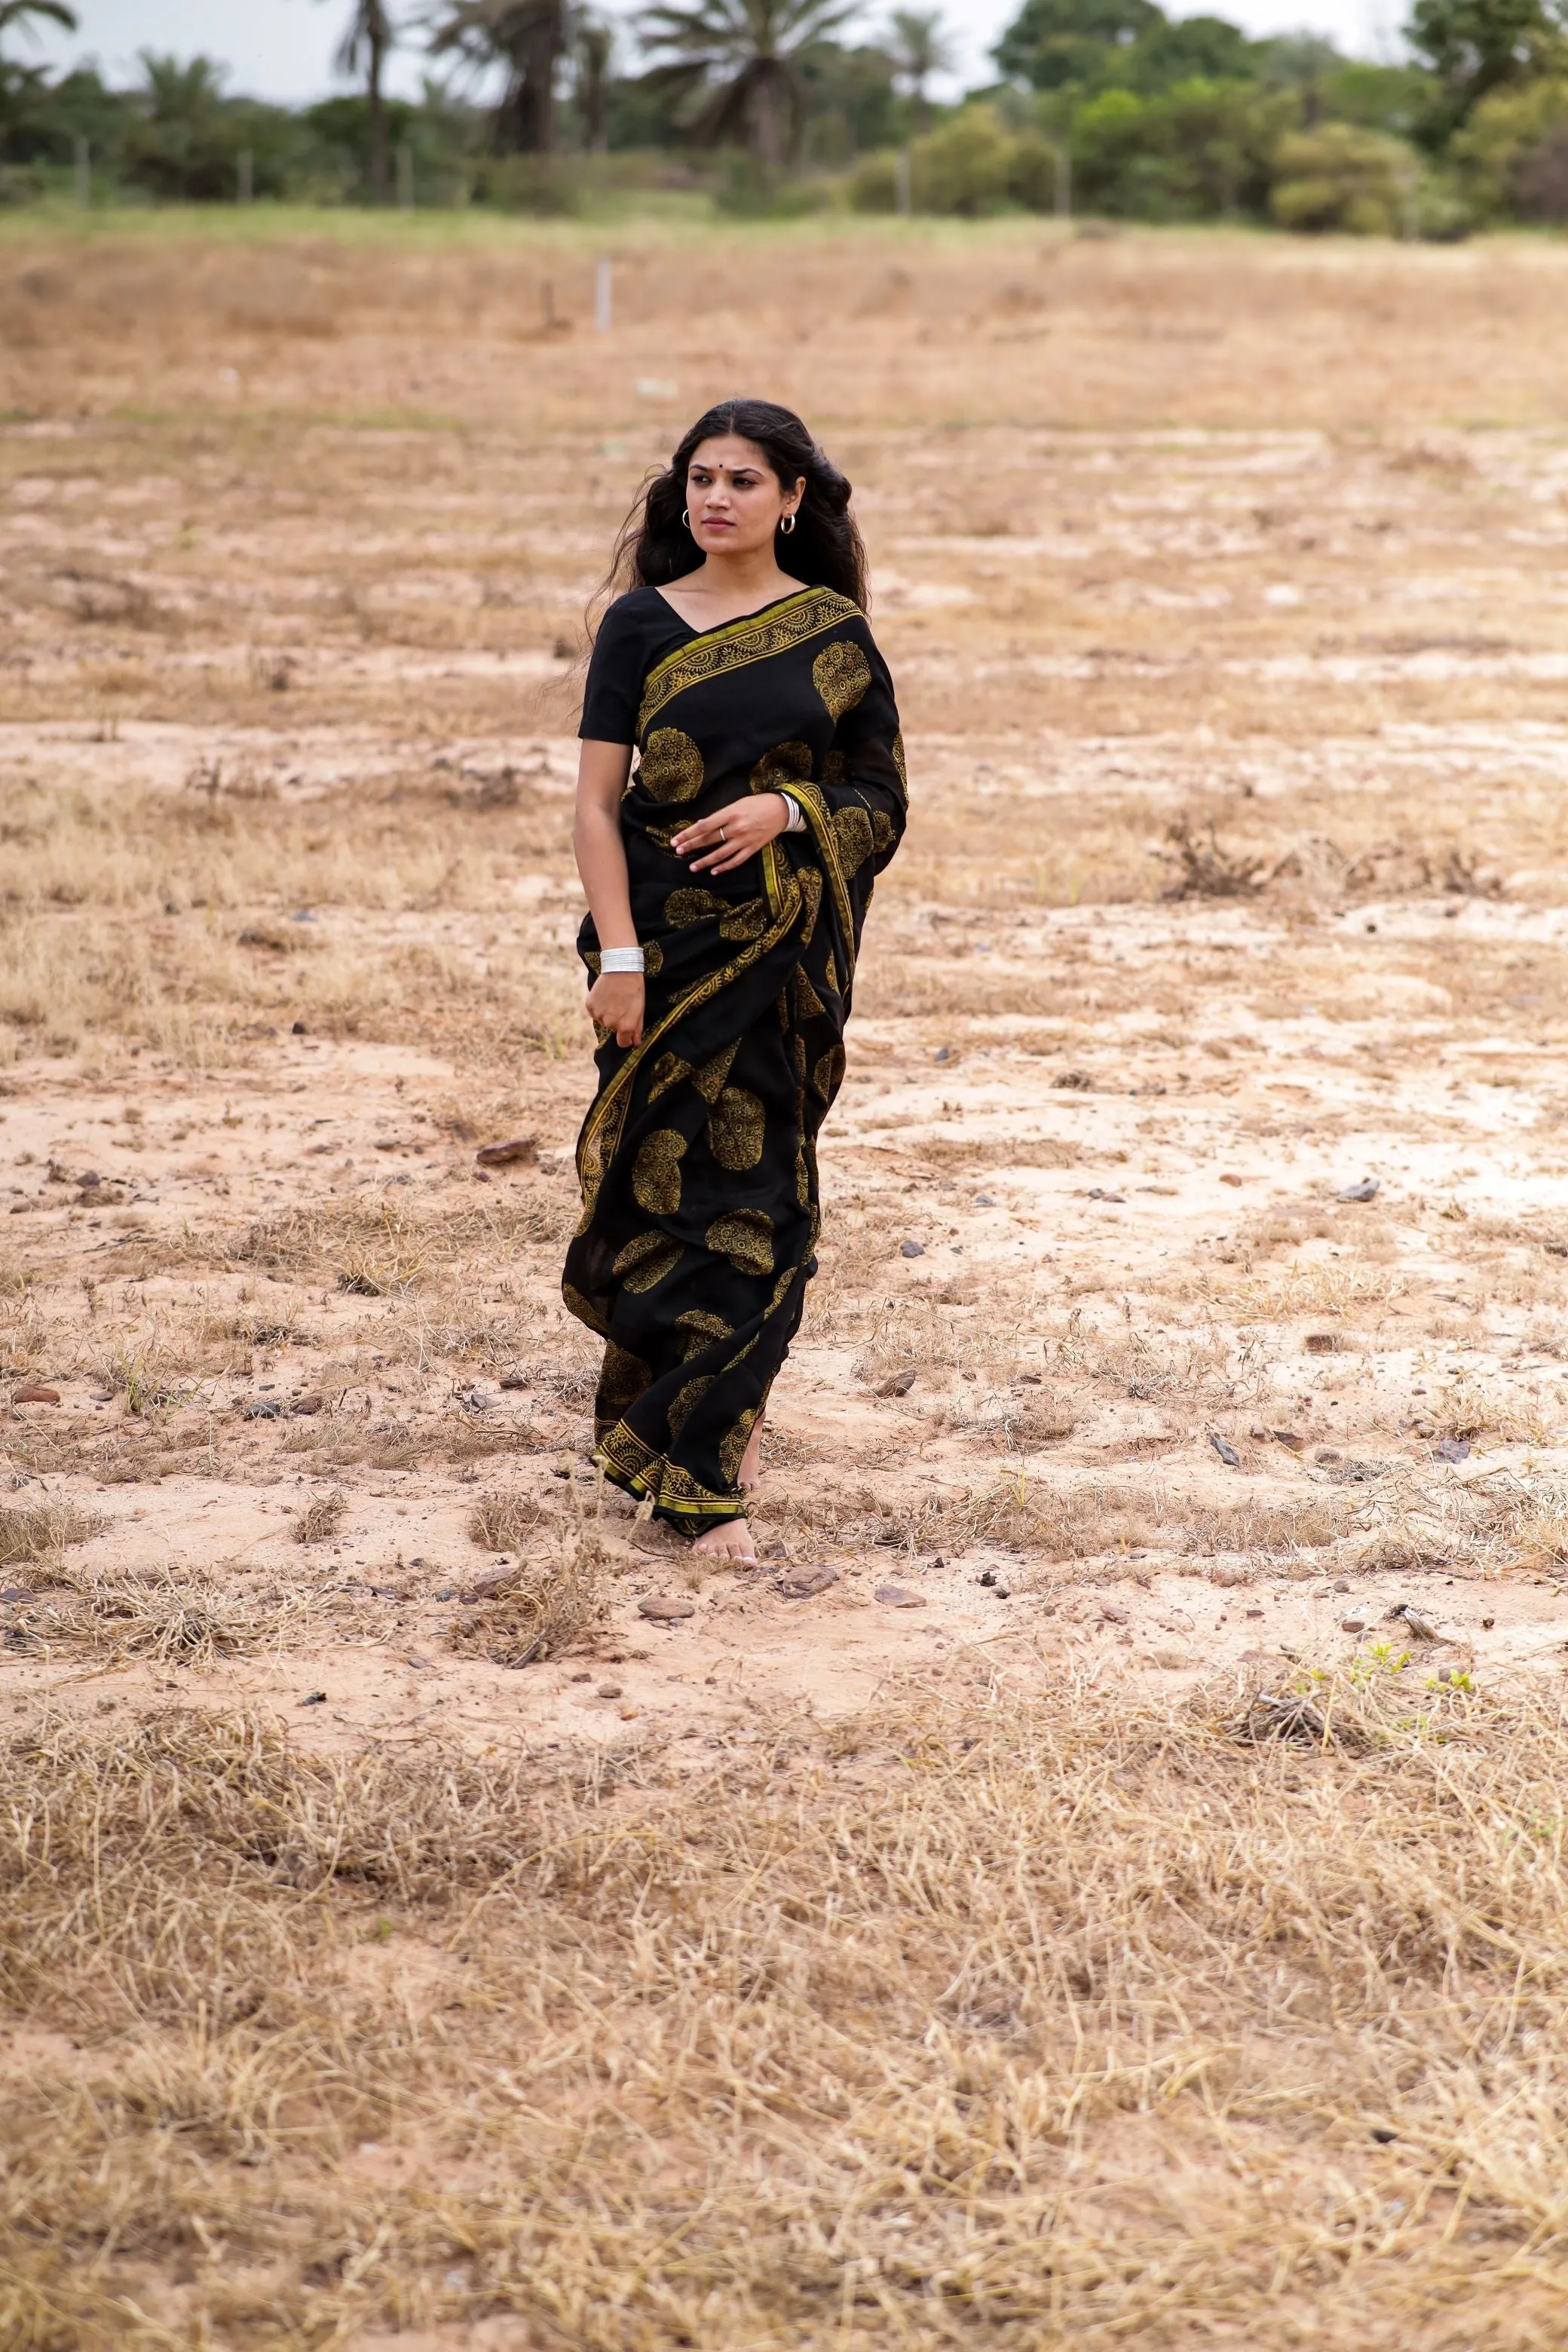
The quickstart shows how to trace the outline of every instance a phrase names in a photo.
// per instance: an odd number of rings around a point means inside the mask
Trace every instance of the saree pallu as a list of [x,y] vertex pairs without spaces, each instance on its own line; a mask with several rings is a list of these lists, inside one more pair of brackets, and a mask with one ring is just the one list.
[[[844,1034],[862,926],[874,882],[901,839],[908,798],[891,681],[859,609],[830,591],[808,587],[742,621],[694,636],[647,670],[635,734],[640,761],[621,803],[633,917],[647,961],[644,1041],[626,1050],[600,1032],[599,1089],[578,1139],[583,1216],[568,1252],[562,1287],[567,1307],[606,1342],[595,1407],[596,1462],[607,1476],[691,1538],[745,1511],[736,1477],[746,1444],[800,1322],[819,1228],[816,1137],[845,1075]],[[805,830],[781,835],[731,874],[694,876],[668,846],[676,832],[751,792],[782,792],[803,811]],[[578,938],[584,964],[596,974],[599,945],[590,918]]]

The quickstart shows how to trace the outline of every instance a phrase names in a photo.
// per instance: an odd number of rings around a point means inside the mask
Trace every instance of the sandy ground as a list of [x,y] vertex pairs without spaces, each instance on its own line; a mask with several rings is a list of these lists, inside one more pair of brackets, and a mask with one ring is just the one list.
[[[947,247],[921,273],[864,244],[810,256],[819,289],[905,272],[867,331],[903,394],[885,428],[870,422],[835,311],[815,416],[856,475],[912,750],[912,835],[872,915],[847,1084],[824,1158],[829,1240],[816,1307],[775,1402],[757,1573],[699,1575],[584,1474],[589,1349],[553,1302],[587,1068],[571,951],[570,709],[582,604],[638,473],[731,357],[688,353],[679,394],[647,373],[680,295],[627,265],[644,310],[612,336],[509,339],[482,304],[418,359],[416,292],[384,287],[374,315],[237,322],[235,280],[206,278],[171,341],[80,307],[8,362],[20,398],[0,436],[6,545],[7,1051],[3,1123],[10,1466],[17,1500],[89,1510],[100,1530],[52,1556],[64,1582],[196,1577],[215,1612],[215,1641],[142,1656],[52,1621],[37,1564],[8,1585],[5,1705],[130,1706],[152,1688],[275,1705],[314,1737],[625,1741],[633,1725],[727,1737],[761,1711],[857,1709],[903,1668],[976,1648],[1020,1668],[1082,1648],[1106,1675],[1199,1675],[1403,1643],[1406,1601],[1432,1624],[1435,1671],[1559,1671],[1564,1191],[1560,564],[1568,462],[1521,368],[1529,333],[1491,352],[1493,423],[1466,426],[1410,380],[1431,320],[1560,266],[1547,255],[1337,257],[1306,277],[1297,250],[1025,244],[981,245],[969,299],[1017,416],[984,370],[956,416]],[[595,1651],[516,1670],[450,1648],[488,1557],[467,1532],[480,1488],[537,1497],[542,1542],[591,1519],[614,1572]],[[1346,375],[1271,410],[1288,301],[1305,348],[1357,315]],[[1200,362],[1268,351],[1247,421],[1190,422]],[[810,373],[773,311],[725,313],[755,379],[789,393]],[[426,368],[457,415],[354,416],[367,389]],[[517,1132],[537,1147],[525,1165],[480,1175],[474,1148]],[[343,1499],[330,1538],[296,1544],[297,1513],[316,1496]],[[1058,418],[1092,355],[1100,421]],[[12,243],[7,300],[56,265]],[[689,1594],[691,1617],[651,1629],[638,1601]],[[837,1580],[805,1600],[778,1584],[820,1561]],[[150,287],[167,254],[121,255]]]

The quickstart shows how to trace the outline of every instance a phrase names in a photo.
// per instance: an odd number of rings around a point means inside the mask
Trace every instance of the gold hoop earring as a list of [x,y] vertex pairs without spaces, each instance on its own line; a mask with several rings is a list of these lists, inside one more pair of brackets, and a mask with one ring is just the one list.
[[778,528],[781,534],[786,536],[794,534],[796,525],[796,515],[792,511],[782,517]]

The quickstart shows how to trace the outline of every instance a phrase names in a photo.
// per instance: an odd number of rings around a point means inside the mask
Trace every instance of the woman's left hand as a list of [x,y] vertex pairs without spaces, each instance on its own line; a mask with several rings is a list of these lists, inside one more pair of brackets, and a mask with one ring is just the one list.
[[762,793],[731,803],[710,815],[698,819],[672,837],[671,846],[676,855],[690,859],[693,873],[710,872],[716,876],[737,868],[785,830],[789,820],[790,803],[781,793]]

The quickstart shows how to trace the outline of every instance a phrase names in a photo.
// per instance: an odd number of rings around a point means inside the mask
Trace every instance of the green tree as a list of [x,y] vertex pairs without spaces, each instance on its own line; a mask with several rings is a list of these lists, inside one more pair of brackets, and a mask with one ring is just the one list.
[[1124,78],[1131,87],[1150,92],[1164,90],[1189,80],[1237,81],[1253,79],[1258,71],[1255,46],[1238,27],[1218,16],[1196,16],[1148,25],[1120,55],[1118,78]]
[[1166,22],[1162,10],[1150,0],[1026,0],[1020,15],[1006,30],[992,53],[1004,74],[1045,92],[1074,86],[1097,87],[1105,80],[1118,56],[1148,31]]
[[689,125],[693,135],[704,141],[746,144],[765,181],[797,152],[805,117],[802,53],[826,39],[858,12],[859,0],[659,0],[637,17],[638,31],[648,54],[663,60],[649,78],[699,106]]
[[1425,130],[1430,144],[1443,145],[1488,94],[1500,88],[1529,82],[1563,67],[1565,53],[1562,18],[1552,0],[1416,0],[1404,34],[1414,52],[1427,65],[1438,87]]
[[449,0],[443,12],[433,20],[429,45],[433,53],[455,55],[482,74],[500,65],[505,84],[494,116],[495,142],[500,151],[547,156],[554,147],[556,84],[566,36],[566,0]]

